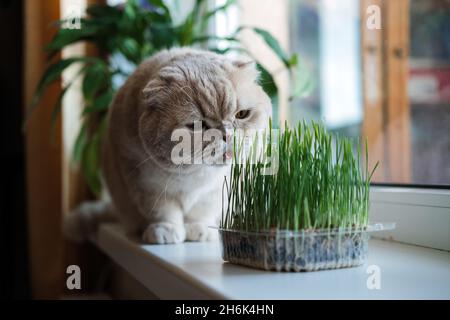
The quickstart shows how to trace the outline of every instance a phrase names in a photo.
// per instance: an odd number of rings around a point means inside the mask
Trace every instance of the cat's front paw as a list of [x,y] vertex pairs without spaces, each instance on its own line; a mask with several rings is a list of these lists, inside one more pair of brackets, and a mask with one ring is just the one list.
[[206,224],[198,222],[194,222],[192,223],[185,223],[186,236],[186,240],[191,241],[213,241],[217,239],[218,237],[218,233],[216,229],[209,228]]
[[145,243],[157,244],[161,244],[180,243],[184,241],[186,237],[186,233],[184,228],[182,225],[178,225],[171,223],[163,222],[158,223],[154,223],[149,225],[144,232],[142,238]]

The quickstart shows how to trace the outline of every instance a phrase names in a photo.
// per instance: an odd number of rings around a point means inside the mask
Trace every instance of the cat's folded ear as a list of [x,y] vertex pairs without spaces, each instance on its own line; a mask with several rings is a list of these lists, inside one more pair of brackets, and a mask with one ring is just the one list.
[[157,77],[149,81],[146,85],[142,91],[144,98],[148,105],[157,105],[157,99],[158,95],[161,91],[166,90],[175,82],[181,82],[185,76],[180,68],[172,66],[166,66],[161,69],[158,73]]
[[158,75],[160,79],[166,82],[166,84],[170,84],[173,82],[178,82],[183,81],[185,76],[184,75],[180,68],[179,68],[175,66],[165,66],[160,70]]
[[163,88],[163,82],[159,79],[153,79],[148,82],[142,91],[144,99],[148,105],[151,105],[152,100],[156,98],[157,93],[161,91]]
[[244,76],[246,79],[250,79],[253,81],[257,81],[257,80],[259,76],[259,72],[256,66],[256,62],[253,60],[242,58],[231,61],[233,65],[233,66],[237,68],[236,72],[239,76],[240,77]]

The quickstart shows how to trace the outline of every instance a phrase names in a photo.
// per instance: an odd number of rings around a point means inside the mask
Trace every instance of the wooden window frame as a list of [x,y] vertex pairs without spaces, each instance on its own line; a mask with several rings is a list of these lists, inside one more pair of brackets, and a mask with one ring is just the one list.
[[[407,183],[411,182],[410,109],[408,91],[409,66],[408,62],[409,40],[409,0],[361,0],[361,29],[362,63],[364,102],[363,136],[367,137],[371,150],[369,164],[372,168],[378,160],[381,164],[374,176],[373,182],[395,181],[397,183]],[[370,29],[366,27],[367,15],[367,7],[374,5],[381,9],[381,29]]]

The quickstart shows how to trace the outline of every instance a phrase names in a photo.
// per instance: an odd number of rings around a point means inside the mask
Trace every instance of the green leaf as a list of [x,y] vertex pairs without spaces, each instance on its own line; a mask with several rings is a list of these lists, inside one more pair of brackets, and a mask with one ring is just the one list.
[[297,65],[293,72],[293,80],[294,86],[292,94],[289,99],[291,100],[295,98],[304,97],[311,95],[314,90],[316,86],[316,82],[315,80],[305,66],[301,63],[297,63]]
[[106,126],[106,118],[103,118],[95,132],[93,132],[91,138],[86,131],[86,138],[83,145],[81,145],[82,149],[81,156],[81,167],[85,178],[90,189],[95,195],[100,196],[102,188],[101,180],[100,167],[101,142],[105,132]]
[[201,16],[200,14],[203,6],[206,0],[196,0],[193,8],[186,18],[184,22],[177,28],[177,32],[180,46],[184,46],[191,45],[192,39],[196,38],[200,36],[201,28],[202,27],[200,21]]
[[240,43],[240,41],[236,38],[231,36],[229,37],[224,37],[212,35],[206,35],[204,36],[198,36],[200,37],[193,38],[191,43],[193,44],[201,42],[205,42],[213,40],[220,41],[226,41],[234,43]]
[[53,108],[51,116],[51,131],[52,139],[53,139],[56,122],[57,118],[61,111],[62,105],[62,101],[64,97],[68,90],[72,85],[78,77],[79,75],[83,73],[85,68],[81,68],[68,84],[62,88],[62,89]]
[[[50,52],[51,55],[62,49],[67,46],[75,43],[82,40],[88,40],[92,38],[99,33],[100,26],[91,22],[89,24],[85,18],[80,20],[82,28],[78,29],[60,28],[50,43],[47,45],[46,50]],[[60,21],[63,25],[64,20]]]
[[107,72],[106,65],[102,62],[99,61],[86,68],[86,70],[82,85],[82,91],[85,98],[89,100],[93,98],[96,93],[101,89],[107,86],[109,82],[109,78]]
[[124,16],[129,20],[135,20],[137,15],[137,12],[135,12],[139,9],[136,4],[134,0],[131,0],[127,1],[124,7]]
[[48,66],[46,70],[40,80],[37,86],[36,90],[36,94],[39,98],[46,87],[61,76],[62,72],[71,65],[76,62],[82,62],[87,60],[83,57],[72,57],[74,58],[63,59],[59,61]]
[[110,19],[117,19],[120,17],[121,13],[118,7],[117,6],[113,6],[101,4],[90,4],[86,10],[87,14],[93,18]]
[[58,116],[60,113],[62,106],[62,100],[67,91],[70,87],[73,84],[71,83],[70,83],[64,87],[61,91],[59,95],[52,111],[51,118],[51,125],[52,137],[53,135],[53,134]]
[[167,24],[156,23],[151,25],[150,30],[150,41],[156,50],[166,49],[172,47],[176,45],[180,45],[180,39],[181,35],[179,29]]
[[83,62],[87,61],[87,58],[83,57],[74,57],[72,58],[64,59],[49,65],[42,76],[35,90],[31,105],[28,109],[26,114],[24,126],[26,126],[29,120],[31,115],[35,109],[37,107],[44,92],[49,85],[60,78],[62,72],[74,63]]
[[158,14],[160,9],[162,12],[162,16],[164,17],[164,21],[167,23],[172,23],[172,17],[169,9],[166,5],[163,0],[147,0],[147,1],[150,5],[154,6],[158,9],[157,12]]
[[119,30],[120,22],[125,15],[123,11],[116,7],[105,5],[91,5],[87,8],[88,18],[81,18],[81,29],[74,29],[64,28],[63,26],[66,20],[60,20],[58,23],[61,27],[46,48],[51,57],[65,47],[80,41],[92,41],[99,49],[107,51],[113,51],[111,47],[111,35],[117,35],[124,30]]
[[94,135],[87,143],[84,150],[82,160],[82,169],[86,180],[92,192],[98,196],[100,195],[101,191],[100,168],[100,163],[99,159],[100,151],[100,144],[99,137],[98,133],[94,133]]
[[136,64],[140,63],[142,59],[141,54],[141,48],[139,44],[138,44],[136,40],[130,37],[125,37],[127,38],[121,39],[119,41],[119,45],[120,51],[125,57],[131,61]]
[[205,20],[207,20],[215,15],[220,12],[226,10],[231,6],[236,4],[237,1],[235,0],[227,0],[227,2],[221,6],[217,7],[214,9],[206,13],[203,18]]
[[291,57],[289,62],[290,66],[295,66],[297,65],[299,60],[298,59],[298,54],[293,54]]
[[243,26],[239,28],[238,29],[237,33],[238,32],[244,29],[250,29],[252,30],[262,38],[265,42],[273,51],[284,64],[288,70],[291,66],[291,59],[282,48],[278,41],[275,37],[267,31],[263,29],[257,27],[253,27]]
[[84,115],[86,115],[95,112],[107,110],[112,100],[113,96],[113,92],[112,90],[108,90],[107,92],[94,99],[93,98],[92,104],[84,109],[83,114]]
[[73,150],[72,158],[75,163],[80,163],[83,156],[84,151],[86,147],[87,141],[87,132],[85,123],[83,123],[78,134],[74,145]]
[[208,50],[219,54],[225,54],[229,52],[236,52],[243,53],[247,53],[247,52],[244,48],[238,47],[229,47],[223,48],[209,47]]
[[257,63],[257,68],[260,72],[259,83],[271,99],[272,103],[275,108],[278,107],[278,88],[275,81],[269,71],[259,63]]
[[94,194],[99,195],[101,191],[100,166],[100,158],[101,138],[105,132],[101,125],[90,137],[87,128],[87,124],[85,121],[81,127],[73,148],[72,161],[79,164],[83,174],[90,189]]
[[207,12],[202,16],[200,24],[200,30],[206,30],[208,25],[209,20],[220,12],[225,11],[230,7],[236,4],[237,0],[227,0],[224,4],[215,8],[214,9]]

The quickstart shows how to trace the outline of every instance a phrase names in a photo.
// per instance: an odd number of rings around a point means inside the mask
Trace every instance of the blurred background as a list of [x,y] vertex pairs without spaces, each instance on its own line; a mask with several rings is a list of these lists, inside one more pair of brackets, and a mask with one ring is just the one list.
[[[281,126],[305,119],[322,120],[330,131],[356,138],[367,138],[370,152],[369,164],[381,163],[374,177],[374,183],[381,184],[447,188],[450,184],[450,0],[243,0],[231,1],[221,0],[197,1],[193,0],[135,1],[134,11],[127,10],[126,1],[114,0],[0,0],[0,31],[4,43],[1,50],[2,158],[5,162],[1,198],[1,233],[3,250],[1,286],[3,296],[18,298],[59,298],[70,295],[65,288],[65,266],[75,263],[81,265],[86,275],[83,284],[84,292],[95,292],[108,285],[98,277],[100,266],[104,266],[105,257],[90,245],[76,246],[65,241],[61,233],[61,220],[79,201],[96,197],[95,180],[89,173],[98,174],[92,156],[99,119],[107,111],[101,99],[111,98],[114,90],[98,91],[93,99],[88,89],[103,78],[93,78],[94,71],[88,71],[70,87],[65,86],[80,72],[80,67],[73,65],[56,75],[40,98],[39,105],[30,117],[26,117],[42,75],[51,61],[45,49],[59,31],[55,21],[67,18],[70,23],[62,28],[82,28],[87,6],[95,5],[121,9],[113,11],[104,24],[118,28],[85,35],[74,41],[67,41],[55,51],[54,61],[79,55],[97,58],[97,72],[104,66],[118,71],[105,78],[110,88],[117,89],[140,60],[160,47],[188,44],[236,56],[244,52],[258,61],[273,78],[276,88],[274,116]],[[122,38],[120,33],[138,20],[142,12],[153,12],[155,17],[170,14],[171,29],[151,21],[151,35],[147,39],[147,29],[133,29]],[[215,13],[201,24],[201,32],[210,37],[204,41],[188,41],[182,37],[192,31],[187,23],[191,13],[201,10]],[[290,60],[287,64],[266,35],[255,31],[254,26],[270,32]],[[88,139],[76,162],[73,158],[82,141],[84,126]],[[129,23],[122,28],[123,14]],[[295,66],[297,74],[290,71],[289,66]],[[291,54],[298,55],[294,64]],[[95,111],[87,116],[86,109]],[[140,40],[136,51],[135,39]],[[56,103],[58,113],[53,112]],[[239,39],[230,41],[231,36]]]

